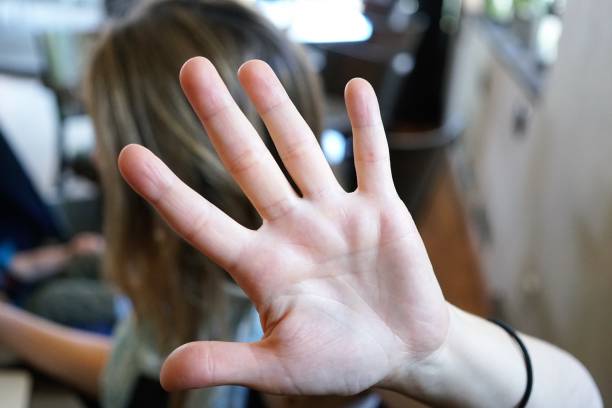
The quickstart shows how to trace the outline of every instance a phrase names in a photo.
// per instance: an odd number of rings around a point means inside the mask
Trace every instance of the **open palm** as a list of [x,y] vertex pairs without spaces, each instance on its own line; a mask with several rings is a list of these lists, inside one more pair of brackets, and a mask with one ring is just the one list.
[[261,341],[254,343],[196,342],[182,346],[168,358],[162,371],[162,382],[168,390],[227,384],[242,384],[271,393],[294,394],[353,394],[375,385],[386,385],[399,371],[416,364],[442,346],[448,330],[448,311],[421,240],[408,211],[395,192],[391,176],[387,144],[374,92],[365,80],[351,80],[346,89],[346,104],[353,128],[358,190],[348,194],[336,182],[310,129],[298,113],[269,66],[260,61],[249,61],[239,70],[239,79],[264,121],[287,170],[303,195],[298,197],[258,135],[236,105],[210,61],[198,57],[187,62],[181,72],[182,86],[223,162],[265,221],[256,232],[240,225],[181,182],[158,158],[141,146],[127,146],[118,160],[123,175],[133,188],[146,198],[178,233],[229,272],[257,307],[265,334]]

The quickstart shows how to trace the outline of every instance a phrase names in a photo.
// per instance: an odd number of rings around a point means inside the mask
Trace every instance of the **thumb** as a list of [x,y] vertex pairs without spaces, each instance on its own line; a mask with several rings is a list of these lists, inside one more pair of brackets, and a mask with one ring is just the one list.
[[263,346],[261,342],[253,343],[220,342],[214,341],[199,341],[185,344],[173,351],[163,364],[160,375],[160,381],[165,390],[172,391],[230,384],[246,386],[269,392],[277,392],[281,389],[285,388],[281,368],[276,357],[272,351]]

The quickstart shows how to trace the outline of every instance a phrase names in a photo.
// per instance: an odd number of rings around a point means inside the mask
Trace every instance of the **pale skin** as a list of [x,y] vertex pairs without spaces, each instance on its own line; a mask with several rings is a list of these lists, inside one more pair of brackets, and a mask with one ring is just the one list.
[[[163,387],[173,390],[239,383],[267,393],[300,395],[353,394],[375,387],[390,389],[433,405],[513,407],[520,400],[525,386],[525,366],[514,341],[498,327],[446,303],[413,220],[395,190],[391,176],[388,149],[375,95],[367,81],[352,79],[346,87],[346,103],[353,130],[358,189],[348,194],[337,184],[312,133],[287,96],[272,70],[262,61],[249,61],[241,67],[237,76],[265,122],[284,164],[302,194],[296,194],[257,134],[236,105],[210,61],[196,57],[185,64],[180,75],[182,86],[220,157],[261,216],[264,224],[255,231],[241,226],[179,180],[160,160],[142,146],[126,146],[119,158],[119,167],[126,181],[153,206],[181,236],[228,271],[253,302],[260,314],[264,337],[256,343],[194,342],[181,346],[169,356],[160,372]],[[523,335],[534,364],[534,389],[528,406],[602,406],[601,397],[588,371],[572,356],[546,343]],[[10,319],[13,312],[0,304],[0,342],[17,347],[15,336],[4,336],[6,328],[20,333],[28,318]],[[83,356],[99,356],[103,363],[109,347],[90,339],[90,351],[82,347]],[[43,365],[32,352],[27,359],[54,374],[63,366],[61,355],[55,357],[55,365]],[[65,371],[73,383],[81,378],[83,389],[97,389],[91,377]],[[64,346],[56,348],[68,352],[71,335],[56,332]]]
[[[263,225],[255,231],[241,226],[180,181],[158,158],[141,146],[126,146],[119,158],[119,167],[126,181],[151,204],[181,236],[228,271],[254,303],[260,315],[265,337],[256,343],[196,342],[184,345],[169,356],[160,373],[163,386],[171,390],[229,384],[243,384],[269,393],[308,395],[336,394],[349,395],[374,387],[391,389],[434,405],[483,406],[514,406],[520,399],[526,383],[523,358],[512,339],[498,327],[448,305],[443,296],[412,218],[395,191],[390,171],[389,154],[375,94],[366,80],[354,79],[346,87],[345,100],[353,131],[358,190],[348,193],[338,185],[313,135],[267,64],[257,60],[244,63],[237,76],[267,126],[283,163],[302,194],[296,194],[257,134],[236,105],[212,64],[204,58],[193,58],[185,64],[179,76],[185,92],[222,161],[263,219]],[[535,385],[529,406],[602,406],[597,388],[585,368],[570,355],[546,343],[524,336],[534,361]]]
[[82,331],[68,328],[52,322],[45,320],[0,301],[0,347],[7,348],[38,369],[91,395],[97,395],[99,380],[111,349],[111,342],[108,337],[92,334]]

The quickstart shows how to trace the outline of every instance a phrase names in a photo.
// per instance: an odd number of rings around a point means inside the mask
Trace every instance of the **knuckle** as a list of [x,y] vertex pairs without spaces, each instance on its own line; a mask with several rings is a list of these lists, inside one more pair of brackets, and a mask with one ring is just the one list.
[[171,193],[173,186],[173,184],[169,177],[164,177],[157,168],[148,163],[145,166],[143,173],[145,180],[150,187],[145,195],[148,201],[155,206],[166,199]]
[[215,360],[213,356],[213,354],[210,349],[206,349],[203,354],[203,364],[205,371],[205,375],[212,381],[216,380],[215,379],[215,369],[216,371],[215,364]]
[[323,201],[321,200],[332,199],[337,196],[338,191],[330,185],[324,185],[324,186],[316,188],[309,189],[304,191],[304,195],[312,199],[318,200]]
[[210,215],[210,211],[202,210],[197,212],[187,225],[185,231],[183,235],[187,241],[194,242],[198,237],[201,231],[205,229],[209,221]]
[[282,161],[289,161],[297,159],[305,155],[309,151],[313,150],[314,146],[312,142],[304,140],[300,140],[288,145],[283,149],[281,156]]
[[261,152],[258,151],[252,148],[246,148],[238,154],[231,160],[229,164],[228,169],[231,173],[236,174],[242,173],[250,170],[257,166],[261,163]]
[[216,378],[216,369],[215,364],[214,353],[210,345],[200,346],[194,343],[194,347],[197,347],[195,355],[197,356],[198,371],[200,376],[204,383],[211,384],[215,382]]
[[359,163],[370,164],[387,163],[390,159],[389,152],[377,152],[373,150],[369,149],[364,149],[355,153],[355,161]]
[[285,109],[290,101],[286,94],[281,96],[277,95],[275,100],[270,101],[262,110],[261,115],[267,117]]
[[270,221],[273,221],[288,215],[288,214],[292,212],[295,207],[293,200],[285,197],[270,203],[262,207],[262,210],[264,218]]

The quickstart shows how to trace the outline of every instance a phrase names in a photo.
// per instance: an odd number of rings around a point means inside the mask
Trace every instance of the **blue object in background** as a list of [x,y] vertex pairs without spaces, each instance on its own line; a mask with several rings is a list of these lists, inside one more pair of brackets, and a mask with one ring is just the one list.
[[30,179],[17,159],[0,129],[0,243],[10,243],[15,251],[32,248],[39,245],[45,240],[52,238],[63,240],[64,236],[57,221],[46,204],[35,189]]

